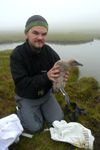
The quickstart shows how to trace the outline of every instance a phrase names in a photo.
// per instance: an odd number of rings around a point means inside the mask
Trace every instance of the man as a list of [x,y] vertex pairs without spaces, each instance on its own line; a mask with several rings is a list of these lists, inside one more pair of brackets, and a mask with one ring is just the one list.
[[[26,42],[23,44],[16,47],[13,51],[10,57],[10,63],[12,76],[15,84],[15,93],[16,93],[15,97],[17,104],[18,108],[17,113],[21,121],[23,127],[33,133],[37,132],[42,130],[43,126],[43,120],[45,119],[49,126],[51,126],[53,122],[53,121],[57,120],[61,121],[60,120],[64,119],[64,115],[59,105],[52,92],[52,81],[57,82],[55,78],[60,76],[60,70],[55,70],[60,67],[58,66],[53,66],[56,61],[60,59],[60,58],[56,52],[49,46],[45,44],[47,37],[48,28],[48,24],[46,20],[41,16],[37,15],[34,15],[27,20],[25,28],[25,34]],[[67,72],[64,77],[66,81],[68,77],[68,73]]]

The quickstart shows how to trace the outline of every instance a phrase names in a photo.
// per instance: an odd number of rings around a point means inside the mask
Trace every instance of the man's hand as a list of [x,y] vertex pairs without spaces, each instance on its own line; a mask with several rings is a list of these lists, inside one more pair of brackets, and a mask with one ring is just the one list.
[[66,82],[67,81],[69,76],[69,72],[67,71],[63,77],[64,77],[64,80],[62,81]]
[[47,75],[49,79],[50,80],[56,83],[58,83],[58,82],[55,78],[59,77],[60,75],[60,67],[61,66],[57,65],[53,67],[47,72]]

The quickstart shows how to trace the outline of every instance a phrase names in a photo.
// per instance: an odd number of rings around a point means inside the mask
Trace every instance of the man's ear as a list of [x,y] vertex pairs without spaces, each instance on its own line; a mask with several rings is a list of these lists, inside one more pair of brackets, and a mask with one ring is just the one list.
[[28,33],[25,33],[25,39],[28,39]]

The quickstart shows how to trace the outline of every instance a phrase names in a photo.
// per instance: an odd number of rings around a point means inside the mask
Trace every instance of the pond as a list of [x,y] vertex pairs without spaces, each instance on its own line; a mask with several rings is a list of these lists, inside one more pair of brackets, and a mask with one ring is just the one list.
[[78,60],[79,62],[83,64],[83,67],[79,67],[80,71],[80,77],[90,77],[90,76],[95,78],[99,83],[100,85],[100,40],[94,40],[94,41],[89,43],[77,45],[59,45],[51,44],[49,45],[53,47],[51,48],[54,48],[56,52],[60,55],[61,59],[67,59],[74,58]]
[[[79,67],[80,73],[80,78],[83,77],[94,77],[99,83],[100,85],[100,40],[95,40],[92,42],[84,44],[72,45],[61,45],[53,44],[49,44],[59,55],[61,58],[62,59],[68,59],[72,58],[76,59],[81,63],[83,64],[83,67]],[[1,44],[0,47],[0,51],[8,49],[13,49],[18,45],[22,43],[13,43],[11,44]]]

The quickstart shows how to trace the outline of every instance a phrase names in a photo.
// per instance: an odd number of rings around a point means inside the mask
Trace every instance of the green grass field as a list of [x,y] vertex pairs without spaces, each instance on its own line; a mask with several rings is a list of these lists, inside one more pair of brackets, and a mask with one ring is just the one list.
[[[82,107],[89,113],[86,115],[80,115],[79,118],[78,122],[85,126],[85,127],[90,129],[94,137],[95,137],[94,150],[99,150],[100,148],[100,95],[98,82],[93,78],[91,77],[85,78],[87,77],[82,78],[78,81],[79,72],[79,68],[75,67],[70,71],[70,75],[67,83],[66,84],[65,90],[68,94],[70,98],[71,102],[76,102],[78,106]],[[1,51],[0,54],[0,118],[2,118],[14,113],[16,114],[16,104],[14,98],[15,93],[14,92],[14,85],[10,71],[10,54],[12,50],[8,50],[6,51]],[[19,142],[14,144],[10,146],[9,150],[82,150],[84,149],[78,148],[70,144],[61,142],[54,141],[51,139],[49,131],[46,132],[42,131],[42,132],[35,134],[34,135],[32,139],[24,137],[21,136]],[[66,111],[65,102],[61,93],[59,93],[55,95],[65,114],[65,121],[70,122],[67,115],[66,116]],[[45,122],[44,127],[44,128],[48,128],[47,124]]]
[[52,33],[48,34],[48,36],[47,41],[52,43],[63,44],[77,44],[86,43],[92,41],[93,41],[94,37],[93,39],[93,36],[90,36],[86,34],[78,33],[58,33],[52,34],[54,33]]
[[24,35],[24,33],[18,32],[12,32],[8,31],[10,32],[1,32],[0,35],[0,44],[7,43],[19,42],[23,42],[25,40]]
[[[50,32],[49,34],[48,32],[47,41],[47,42],[51,43],[62,44],[77,44],[86,43],[94,40],[95,39],[93,38],[100,39],[100,34],[83,33],[54,33]],[[14,32],[15,31],[9,32],[11,31],[7,32],[2,32],[4,31],[0,32],[0,44],[5,43],[20,42],[21,42],[25,41],[24,32],[16,32],[18,31]]]

